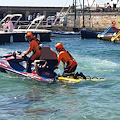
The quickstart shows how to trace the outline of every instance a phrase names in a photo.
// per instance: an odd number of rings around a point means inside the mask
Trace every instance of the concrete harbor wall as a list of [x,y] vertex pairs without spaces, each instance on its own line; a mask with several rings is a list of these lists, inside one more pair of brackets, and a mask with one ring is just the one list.
[[[83,28],[83,17],[82,13],[77,13],[76,20],[76,27],[79,29],[77,30],[84,29],[91,31],[102,32],[108,28],[110,26],[111,26],[113,21],[117,22],[116,23],[116,27],[118,27],[119,29],[120,25],[119,23],[118,25],[118,20],[120,20],[120,12],[94,12],[88,13],[86,12],[84,16],[84,24],[85,28]],[[48,28],[47,27],[46,25],[46,29],[50,29],[56,31],[72,31],[74,27],[74,13],[70,13],[68,14],[67,15],[64,22],[63,23],[59,25],[55,25]],[[40,26],[39,26],[40,28],[42,27]],[[45,26],[44,27],[45,29]]]
[[[112,25],[112,21],[115,21],[116,23],[116,27],[120,27],[120,24],[118,24],[118,20],[120,20],[120,12],[94,12],[90,13],[85,13],[84,18],[84,24],[86,28],[86,29],[90,29],[94,31],[94,30],[99,31],[103,30]],[[83,26],[83,17],[82,13],[78,14],[77,13],[76,21],[76,25],[78,28],[82,28]],[[69,27],[74,26],[74,15],[75,14],[71,13],[67,15],[67,26]]]

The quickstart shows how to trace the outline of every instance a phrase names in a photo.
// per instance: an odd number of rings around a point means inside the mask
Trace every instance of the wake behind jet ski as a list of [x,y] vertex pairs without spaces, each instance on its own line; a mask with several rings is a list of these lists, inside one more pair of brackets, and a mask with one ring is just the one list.
[[[21,57],[22,53],[21,51],[16,51],[14,52],[10,52],[6,54],[5,55],[0,57],[0,71],[2,72],[14,74],[18,76],[27,77],[35,79],[39,81],[50,82],[54,81],[55,76],[58,75],[53,71],[55,70],[50,71],[49,69],[45,71],[41,71],[39,75],[34,72],[34,71],[31,73],[26,72],[26,68],[27,62],[28,57],[24,57],[24,58]],[[32,63],[31,68],[34,69],[34,65]]]

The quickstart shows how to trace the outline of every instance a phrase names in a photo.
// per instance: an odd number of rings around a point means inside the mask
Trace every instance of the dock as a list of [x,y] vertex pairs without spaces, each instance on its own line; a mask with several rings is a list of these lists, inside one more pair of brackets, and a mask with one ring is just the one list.
[[[50,42],[51,40],[50,41],[51,30],[42,29],[38,29],[38,27],[41,23],[42,21],[45,17],[44,15],[34,19],[26,28],[22,29],[21,26],[17,26],[17,24],[21,18],[22,16],[22,14],[9,14],[3,18],[0,22],[0,24],[2,27],[2,23],[5,22],[3,21],[9,18],[12,19],[16,17],[17,15],[18,19],[13,23],[13,26],[16,28],[12,28],[12,31],[8,30],[10,29],[5,29],[5,30],[1,27],[0,36],[0,44],[2,44],[12,42],[25,42],[27,41],[25,35],[26,33],[30,32],[35,36],[40,39],[41,42]],[[35,24],[36,22],[37,20],[37,24]],[[34,24],[34,28],[33,26]]]
[[19,30],[15,30],[12,32],[6,32],[0,31],[0,44],[8,43],[13,42],[27,42],[27,40],[25,36],[26,33],[28,32],[32,32],[33,34],[34,35],[42,41],[40,42],[50,42],[51,40],[50,39],[51,31],[49,30],[45,30],[41,29],[40,31],[40,28],[38,32],[38,30],[34,31],[30,30],[29,31],[23,30],[24,31]]

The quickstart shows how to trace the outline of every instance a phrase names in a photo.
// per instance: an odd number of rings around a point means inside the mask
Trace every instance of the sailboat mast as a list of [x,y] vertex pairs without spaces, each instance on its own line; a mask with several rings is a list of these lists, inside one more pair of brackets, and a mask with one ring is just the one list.
[[74,0],[73,1],[74,13],[74,26],[73,30],[74,32],[78,32],[79,31],[77,27],[76,26],[76,0],[75,0],[75,4],[74,5]]
[[[74,28],[76,28],[76,0],[75,0],[74,11],[75,14],[74,19]],[[74,0],[73,1],[74,3]]]
[[81,27],[85,28],[84,19],[84,0],[83,1],[83,12],[82,10],[83,16],[83,26]]

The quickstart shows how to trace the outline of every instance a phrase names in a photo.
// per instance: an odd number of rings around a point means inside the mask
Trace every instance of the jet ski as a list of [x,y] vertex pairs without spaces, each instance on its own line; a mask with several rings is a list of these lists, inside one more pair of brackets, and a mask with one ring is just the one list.
[[[39,76],[38,74],[35,73],[37,72],[32,71],[32,73],[27,73],[26,70],[27,61],[28,57],[27,56],[23,58],[21,57],[22,53],[21,51],[13,51],[15,52],[10,52],[2,56],[0,56],[0,71],[5,73],[12,74],[19,76],[25,77],[32,78],[39,81],[50,82],[48,83],[54,82],[54,79],[57,74],[56,74],[53,69],[52,71],[48,70],[44,71],[44,70],[40,72]],[[32,64],[31,68],[34,69],[34,64]]]
[[[5,73],[12,74],[22,77],[26,77],[34,79],[38,81],[41,81],[51,83],[55,82],[70,83],[74,84],[84,81],[88,80],[93,81],[102,81],[106,80],[104,78],[100,78],[94,77],[92,78],[88,76],[84,76],[83,73],[78,74],[78,72],[76,73],[66,73],[61,76],[56,74],[54,71],[54,70],[47,69],[43,70],[39,73],[39,75],[35,73],[37,72],[32,71],[32,73],[30,73],[26,72],[26,69],[27,61],[29,58],[27,56],[23,58],[21,57],[22,53],[21,51],[13,51],[15,52],[10,52],[2,56],[0,56],[0,71]],[[34,68],[34,64],[32,64],[31,69],[33,70]]]

